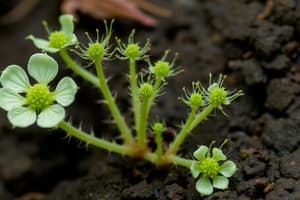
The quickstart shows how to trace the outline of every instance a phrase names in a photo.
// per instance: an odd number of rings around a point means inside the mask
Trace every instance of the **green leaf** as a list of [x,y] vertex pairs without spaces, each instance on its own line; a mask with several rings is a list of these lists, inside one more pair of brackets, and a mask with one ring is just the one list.
[[205,158],[208,151],[208,147],[203,145],[201,145],[193,154],[196,159],[200,161],[201,161]]
[[200,172],[201,171],[197,168],[197,164],[199,164],[199,162],[194,161],[191,166],[190,169],[191,173],[194,178],[197,178],[199,176]]
[[0,107],[7,111],[11,110],[13,108],[19,107],[25,104],[25,98],[20,95],[14,91],[9,88],[1,88],[0,91]]
[[45,54],[38,53],[31,56],[28,63],[28,73],[37,81],[42,84],[46,85],[51,81],[54,79],[58,72],[58,65],[56,61],[51,57]]
[[55,100],[60,104],[63,106],[67,106],[71,104],[74,100],[75,99],[75,95],[78,89],[78,87],[71,77],[65,77],[64,78],[60,80],[58,84],[54,93],[55,95]]
[[62,31],[66,33],[66,35],[69,35],[73,33],[74,31],[74,17],[72,15],[66,14],[65,15],[61,15],[59,18],[59,23],[60,21]]
[[56,104],[49,106],[49,107],[41,112],[38,117],[37,122],[38,126],[44,128],[49,128],[56,127],[60,121],[61,122],[65,117],[65,112],[64,108],[57,104]]
[[227,189],[228,187],[229,182],[228,178],[221,176],[215,176],[213,179],[213,187],[217,188],[218,189]]
[[213,156],[213,160],[214,159],[218,161],[222,160],[226,160],[226,156],[224,155],[221,149],[214,147],[212,151]]
[[220,172],[223,176],[227,177],[231,177],[235,172],[237,168],[236,167],[235,163],[231,161],[227,161],[221,165]]
[[27,107],[16,107],[18,108],[14,108],[8,111],[8,115],[7,115],[10,122],[13,126],[18,127],[23,127],[21,128],[27,127],[33,124],[34,123],[36,119],[36,115],[35,111],[32,110]]
[[30,85],[30,83],[28,77],[26,73],[20,66],[16,65],[9,65],[2,73],[0,79],[1,83],[3,87],[8,88],[16,92],[17,93],[25,92]]
[[51,53],[55,53],[59,51],[59,49],[50,47],[49,45],[49,41],[41,38],[37,38],[32,35],[30,35],[25,38],[31,40],[32,40],[35,46],[40,49],[45,50],[47,52]]
[[207,177],[203,177],[203,175],[196,183],[196,190],[202,195],[209,195],[213,193],[213,187],[210,181]]

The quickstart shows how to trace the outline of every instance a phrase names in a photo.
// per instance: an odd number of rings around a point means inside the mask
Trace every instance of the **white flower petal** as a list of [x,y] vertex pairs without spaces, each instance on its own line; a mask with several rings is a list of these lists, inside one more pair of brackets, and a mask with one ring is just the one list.
[[10,110],[9,110],[7,115],[10,122],[13,126],[18,127],[23,127],[21,128],[27,127],[31,125],[35,122],[36,118],[36,112],[27,107],[16,107],[18,108],[14,108]]
[[219,88],[219,87],[218,83],[214,83],[212,84],[208,87],[207,91],[210,92],[215,88]]
[[198,158],[196,159],[200,161],[203,160],[205,158],[208,151],[208,147],[203,145],[201,145],[193,154],[195,158]]
[[45,54],[38,53],[31,56],[28,63],[28,73],[37,81],[42,84],[46,85],[51,81],[54,79],[58,72],[58,65],[56,61],[51,57]]
[[78,87],[72,78],[68,77],[64,77],[64,78],[60,80],[58,84],[54,93],[55,95],[55,100],[60,104],[63,106],[67,106],[71,104],[74,100],[75,99],[75,95],[78,89]]
[[200,172],[201,171],[197,168],[197,164],[199,164],[199,162],[194,161],[191,166],[190,169],[191,173],[194,178],[197,178],[199,176]]
[[196,190],[202,195],[209,195],[213,193],[213,187],[210,181],[207,177],[203,177],[203,175],[196,183]]
[[20,66],[16,65],[9,65],[2,73],[0,79],[2,86],[6,88],[9,88],[17,93],[25,92],[26,90],[30,85],[29,79],[26,73]]
[[14,91],[9,88],[1,88],[0,91],[0,107],[7,111],[11,110],[12,108],[19,107],[25,104],[25,98],[20,95]]
[[231,177],[235,172],[237,168],[235,163],[231,161],[227,161],[221,165],[220,172],[223,176],[227,177]]
[[44,128],[49,128],[56,127],[60,121],[61,122],[64,118],[65,116],[65,112],[64,108],[57,104],[56,104],[49,106],[49,107],[41,112],[38,117],[37,122],[38,126]]
[[212,151],[213,158],[218,161],[222,160],[226,160],[226,157],[223,153],[221,149],[214,147]]
[[215,176],[213,179],[213,187],[217,188],[218,189],[227,189],[228,187],[229,182],[228,178],[221,176]]
[[59,51],[59,49],[50,47],[49,42],[50,41],[41,38],[37,38],[32,35],[30,35],[25,38],[31,40],[32,40],[35,46],[38,48],[50,53],[55,53]]
[[61,26],[62,31],[66,33],[68,35],[72,34],[74,31],[74,18],[73,16],[68,14],[64,14],[59,17],[59,21]]

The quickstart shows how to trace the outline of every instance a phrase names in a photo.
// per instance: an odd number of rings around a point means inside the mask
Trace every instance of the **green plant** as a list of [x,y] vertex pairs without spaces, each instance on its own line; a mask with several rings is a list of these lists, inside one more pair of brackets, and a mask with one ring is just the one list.
[[[34,45],[45,53],[36,53],[30,57],[28,65],[28,72],[38,83],[31,85],[25,71],[21,67],[14,65],[8,66],[2,73],[0,80],[2,87],[0,91],[0,107],[7,111],[9,121],[16,127],[26,127],[32,124],[37,120],[37,124],[44,129],[53,127],[63,129],[68,135],[76,138],[88,144],[116,153],[146,160],[158,166],[173,164],[182,166],[190,169],[192,174],[195,178],[202,174],[196,185],[196,189],[202,195],[208,195],[212,193],[211,179],[215,188],[226,189],[228,184],[228,179],[236,170],[235,164],[231,161],[223,161],[227,159],[220,148],[213,148],[211,153],[211,148],[201,146],[193,153],[197,161],[184,158],[178,155],[180,147],[186,138],[213,110],[218,109],[224,113],[222,106],[228,105],[239,96],[243,95],[242,91],[228,91],[223,86],[225,76],[221,75],[215,80],[210,76],[207,89],[198,82],[193,82],[191,91],[184,88],[184,96],[180,98],[190,109],[189,115],[173,142],[171,142],[166,150],[162,147],[165,126],[162,122],[156,122],[152,125],[151,130],[155,136],[156,150],[152,151],[147,142],[148,121],[150,109],[154,104],[155,99],[162,94],[168,78],[182,72],[175,67],[176,56],[169,62],[169,51],[165,52],[161,59],[152,64],[148,55],[151,46],[149,41],[143,46],[134,41],[134,31],[132,31],[126,44],[117,39],[118,48],[113,49],[110,44],[112,33],[112,21],[109,26],[105,20],[105,34],[100,39],[98,29],[96,41],[93,41],[88,34],[89,42],[86,47],[81,47],[74,33],[73,17],[69,15],[63,15],[58,19],[62,27],[60,31],[49,32],[47,25],[45,26],[49,36],[48,40],[37,38],[31,35],[26,38],[33,40]],[[58,65],[56,61],[44,52],[51,53],[58,53],[67,66],[76,74],[81,77],[100,90],[123,140],[123,143],[119,144],[99,138],[73,126],[71,122],[65,121],[65,109],[61,106],[69,106],[73,101],[78,88],[76,84],[70,77],[66,77],[61,80],[54,91],[47,85],[58,74]],[[111,60],[114,56],[122,60],[129,60],[129,81],[134,120],[133,129],[129,126],[122,115],[110,90],[102,66],[103,60]],[[96,68],[96,75],[73,60],[68,51],[73,46],[77,54]],[[136,61],[145,61],[149,66],[146,72],[138,74],[136,70]]]

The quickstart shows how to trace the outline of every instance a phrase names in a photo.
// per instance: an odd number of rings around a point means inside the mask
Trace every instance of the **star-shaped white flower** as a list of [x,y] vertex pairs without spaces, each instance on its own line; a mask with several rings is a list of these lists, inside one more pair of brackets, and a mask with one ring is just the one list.
[[38,82],[32,85],[30,84],[29,78],[23,68],[17,65],[10,65],[3,71],[0,78],[0,83],[4,86],[0,90],[0,107],[9,112],[7,116],[12,125],[16,127],[27,127],[31,125],[36,121],[38,126],[45,128],[55,127],[58,123],[64,119],[65,113],[63,106],[68,106],[74,101],[76,92],[79,89],[71,77],[65,77],[60,80],[54,91],[50,91],[48,84],[51,81],[55,78],[58,72],[58,64],[53,58],[45,54],[38,53],[31,56],[27,66],[29,75]]

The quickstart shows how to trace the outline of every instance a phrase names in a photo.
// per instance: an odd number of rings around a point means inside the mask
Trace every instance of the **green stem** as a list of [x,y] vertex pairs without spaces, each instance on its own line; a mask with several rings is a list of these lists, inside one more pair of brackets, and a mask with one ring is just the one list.
[[184,141],[187,135],[190,133],[191,129],[191,125],[194,120],[196,115],[197,109],[193,108],[192,109],[184,125],[179,133],[175,138],[175,139],[170,145],[169,149],[167,150],[167,154],[176,154],[180,146]]
[[182,158],[178,156],[173,155],[169,155],[171,156],[168,156],[168,162],[170,162],[176,165],[178,165],[188,168],[190,168],[191,164],[192,166],[193,160]]
[[204,119],[206,119],[208,115],[212,112],[215,107],[214,105],[210,104],[210,105],[206,107],[203,111],[196,116],[194,121],[192,123],[190,127],[190,131],[191,131],[201,123]]
[[99,88],[100,87],[98,79],[95,75],[88,71],[83,68],[79,65],[71,58],[66,49],[61,49],[60,52],[59,51],[61,57],[69,68],[77,75],[81,77],[95,86]]
[[103,72],[103,68],[101,63],[99,62],[101,61],[96,61],[95,64],[96,69],[98,77],[98,80],[100,84],[100,88],[104,98],[105,99],[109,109],[117,126],[122,137],[126,143],[131,143],[133,140],[130,129],[128,127],[117,106],[116,105],[115,100],[112,95],[108,86]]
[[155,81],[153,88],[153,95],[150,97],[149,102],[147,107],[147,111],[149,114],[152,104],[153,106],[153,103],[156,96],[157,98],[157,94],[159,90],[160,84],[161,86],[161,80],[162,80],[159,76]]
[[158,162],[161,162],[163,151],[162,144],[163,140],[162,136],[162,132],[158,132],[154,133],[155,135],[155,139],[157,147],[156,149],[156,153]]
[[130,59],[129,64],[129,78],[131,91],[132,99],[132,106],[134,114],[135,123],[135,127],[137,131],[138,130],[139,124],[140,104],[138,90],[136,72],[136,62],[134,59]]
[[138,130],[137,135],[138,144],[142,147],[145,147],[146,145],[146,132],[148,117],[148,110],[149,98],[147,98],[142,100],[140,108],[140,117]]
[[77,128],[76,128],[69,123],[65,121],[61,121],[58,126],[65,131],[70,135],[82,141],[87,143],[106,150],[112,152],[118,153],[119,154],[126,155],[130,156],[132,154],[131,149],[124,145],[121,145],[107,141],[88,134],[88,133],[82,131]]

